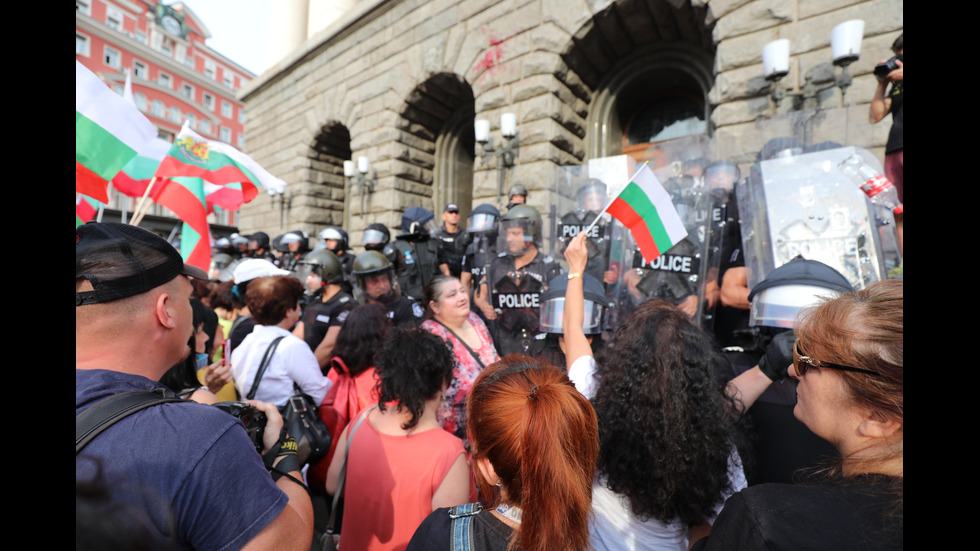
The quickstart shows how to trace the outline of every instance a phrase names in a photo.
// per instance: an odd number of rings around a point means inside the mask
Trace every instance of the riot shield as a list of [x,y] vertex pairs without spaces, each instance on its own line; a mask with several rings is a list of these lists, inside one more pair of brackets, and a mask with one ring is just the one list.
[[687,230],[687,237],[649,263],[645,262],[630,234],[622,240],[624,264],[619,292],[616,297],[617,314],[613,319],[620,321],[639,304],[650,299],[661,299],[675,304],[706,329],[710,329],[711,315],[717,296],[717,272],[720,254],[708,255],[712,229],[710,222],[712,206],[711,195],[704,178],[704,170],[708,163],[708,139],[703,136],[693,136],[654,144],[646,153],[652,169],[670,196]]
[[867,151],[854,147],[842,147],[801,154],[788,154],[754,164],[744,185],[738,186],[737,192],[749,289],[764,279],[768,273],[799,255],[829,265],[845,276],[856,290],[888,277],[886,272],[900,263],[894,217],[887,209],[878,209],[838,168],[839,162],[856,152],[880,168],[880,163]]

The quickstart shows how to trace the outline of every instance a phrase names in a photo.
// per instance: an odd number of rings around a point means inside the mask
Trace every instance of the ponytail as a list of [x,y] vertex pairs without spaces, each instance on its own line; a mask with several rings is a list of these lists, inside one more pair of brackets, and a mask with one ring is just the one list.
[[[591,510],[591,493],[599,447],[596,415],[588,400],[576,390],[563,370],[528,357],[512,355],[487,367],[475,383],[469,399],[469,425],[476,451],[473,458],[486,458],[492,464],[506,491],[509,502],[523,509],[522,523],[515,535],[515,541],[523,551],[589,549],[588,521]],[[500,490],[478,473],[477,478],[487,506],[492,507],[500,504]]]

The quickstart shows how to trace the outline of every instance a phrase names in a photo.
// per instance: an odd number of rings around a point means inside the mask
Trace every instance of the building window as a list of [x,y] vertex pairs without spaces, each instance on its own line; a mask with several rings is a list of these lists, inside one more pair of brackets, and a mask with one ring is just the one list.
[[148,78],[148,68],[146,64],[142,62],[134,60],[133,65],[133,75],[135,78],[144,79],[144,80]]
[[211,134],[211,126],[210,121],[206,120],[207,119],[202,119],[200,123],[200,128],[201,132],[208,134]]
[[158,78],[158,83],[162,86],[168,89],[172,89],[172,77],[168,74],[160,71]]
[[138,109],[142,111],[146,111],[147,107],[147,97],[142,93],[134,93],[134,100]]
[[227,87],[229,88],[233,88],[233,77],[229,72],[225,71],[223,80],[223,84]]
[[206,60],[205,65],[205,76],[212,80],[216,80],[216,68],[215,63],[209,60]]
[[162,100],[154,100],[152,103],[152,114],[158,117],[163,117],[164,113],[164,106]]
[[245,115],[244,108],[243,108],[239,110],[238,119],[238,120],[240,124],[244,124],[245,122]]
[[105,65],[116,68],[121,68],[121,56],[119,52],[107,46],[104,49],[104,61]]
[[181,90],[182,95],[190,99],[194,99],[194,90],[193,86],[187,83],[184,83]]
[[196,129],[197,127],[197,122],[196,118],[193,113],[188,112],[186,116],[186,119],[188,123],[188,126],[192,129]]
[[228,118],[232,117],[233,110],[232,105],[228,102],[222,101],[221,109],[221,113],[224,117]]
[[226,143],[231,143],[231,132],[229,128],[221,126],[220,131],[220,140]]
[[144,32],[137,30],[134,35],[135,40],[139,42],[144,45],[148,43],[148,36]]
[[84,35],[80,34],[76,32],[76,55],[82,55],[86,57],[90,57],[90,41],[88,37]]
[[215,107],[215,100],[213,95],[204,92],[203,99],[203,103],[206,108],[210,111],[214,111]]
[[107,7],[106,20],[106,25],[110,28],[117,31],[122,31],[122,26],[123,18],[122,13],[115,9],[111,7]]
[[181,123],[181,113],[179,107],[171,107],[169,112],[169,116],[170,120],[177,123]]
[[85,15],[91,15],[91,4],[90,0],[76,0],[76,10]]
[[169,38],[164,38],[161,44],[161,51],[169,57],[173,57],[173,53],[174,49],[173,43]]
[[239,133],[237,141],[237,146],[240,150],[244,150],[245,144],[245,138],[243,133]]

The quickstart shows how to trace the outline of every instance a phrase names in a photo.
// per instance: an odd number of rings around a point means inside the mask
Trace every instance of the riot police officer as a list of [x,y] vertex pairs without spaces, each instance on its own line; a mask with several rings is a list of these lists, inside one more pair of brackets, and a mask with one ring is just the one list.
[[508,191],[508,198],[507,210],[519,204],[526,204],[528,192],[526,187],[521,184],[513,184]]
[[451,203],[446,206],[442,215],[443,225],[433,236],[438,240],[440,245],[439,271],[445,275],[451,275],[460,279],[465,254],[472,237],[459,223],[460,211],[458,205]]
[[306,253],[310,251],[308,234],[301,230],[294,230],[280,236],[276,245],[277,250],[283,253],[278,260],[278,266],[282,269],[294,272],[299,261]]
[[[484,203],[476,207],[468,214],[467,219],[466,232],[471,235],[470,243],[467,247],[464,258],[460,278],[462,285],[470,290],[475,283],[474,293],[479,295],[479,284],[488,271],[491,262],[496,255],[497,235],[497,226],[500,215],[499,210],[491,204]],[[471,303],[476,311],[482,313],[475,303]]]
[[430,237],[438,228],[432,212],[422,207],[412,207],[404,212],[402,218],[402,233],[396,236],[396,240],[385,248],[385,256],[391,260],[395,267],[399,284],[403,293],[417,301],[422,301],[425,287],[433,277],[439,273],[439,242]]
[[372,223],[365,228],[362,235],[362,246],[367,250],[383,251],[385,247],[390,241],[390,233],[388,229],[384,224],[378,223]]
[[311,252],[300,261],[296,277],[305,282],[308,289],[313,289],[312,296],[293,332],[297,336],[304,339],[316,355],[321,367],[327,366],[334,343],[348,312],[356,306],[356,302],[351,295],[344,290],[343,284],[347,282],[340,260],[333,252],[324,249]]
[[258,258],[273,261],[275,258],[270,250],[270,240],[267,233],[260,231],[248,235],[248,257],[253,258]]
[[[564,273],[550,280],[547,290],[541,294],[541,305],[539,325],[540,332],[532,346],[532,355],[546,360],[553,365],[566,366],[563,321],[565,298],[569,275]],[[581,276],[583,280],[584,307],[583,331],[595,351],[602,345],[598,341],[604,328],[604,318],[610,304],[603,285],[595,278],[586,273]]]
[[500,218],[500,239],[497,247],[501,251],[491,264],[488,274],[481,283],[479,296],[475,298],[487,318],[494,321],[496,343],[501,356],[513,353],[528,354],[533,336],[538,333],[540,294],[547,289],[547,285],[560,271],[560,265],[551,257],[540,252],[542,233],[542,217],[535,208],[525,205],[517,205]]
[[582,183],[577,192],[578,208],[562,215],[556,232],[560,251],[564,251],[572,237],[582,231],[589,230],[586,242],[589,255],[586,273],[605,284],[612,284],[617,280],[618,274],[609,268],[610,264],[609,260],[612,243],[610,232],[611,228],[611,216],[604,213],[598,222],[592,224],[607,203],[606,185],[599,179],[589,179]]
[[367,251],[357,256],[353,266],[355,298],[361,303],[381,303],[388,309],[388,315],[394,326],[413,325],[421,323],[424,311],[420,304],[414,300],[401,294],[391,261],[383,254],[377,251]]
[[347,232],[341,228],[336,226],[330,226],[322,230],[318,235],[320,248],[323,248],[332,252],[337,256],[341,263],[345,279],[345,289],[348,293],[352,291],[352,286],[349,282],[351,278],[352,268],[354,260],[354,255],[349,252],[350,247]]

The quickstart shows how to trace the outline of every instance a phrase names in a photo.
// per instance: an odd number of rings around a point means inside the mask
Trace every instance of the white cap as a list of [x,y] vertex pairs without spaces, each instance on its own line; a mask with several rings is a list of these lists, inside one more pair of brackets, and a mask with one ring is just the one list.
[[291,272],[279,268],[267,260],[263,259],[246,259],[236,266],[233,273],[233,282],[237,284],[257,278],[279,275],[290,275]]

